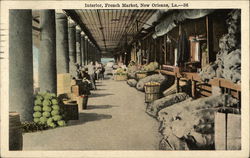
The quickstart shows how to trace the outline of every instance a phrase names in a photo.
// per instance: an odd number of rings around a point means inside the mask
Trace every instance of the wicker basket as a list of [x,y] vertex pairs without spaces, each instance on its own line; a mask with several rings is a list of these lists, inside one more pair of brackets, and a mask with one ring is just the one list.
[[155,100],[159,99],[160,95],[160,85],[146,85],[144,86],[145,90],[145,101],[146,103],[153,102]]
[[114,76],[114,80],[119,81],[126,81],[128,78],[127,74],[120,75],[116,74]]

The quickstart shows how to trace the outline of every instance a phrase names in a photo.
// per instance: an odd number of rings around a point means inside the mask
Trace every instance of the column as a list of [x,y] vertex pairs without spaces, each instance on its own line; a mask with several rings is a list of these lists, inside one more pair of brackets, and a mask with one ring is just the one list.
[[90,54],[89,46],[89,42],[88,37],[86,41],[87,41],[87,62],[89,63],[90,62],[90,58],[89,54]]
[[75,68],[76,58],[76,27],[75,29],[76,25],[75,22],[73,20],[69,20],[68,30],[68,34],[69,50],[69,64],[70,74],[73,75],[74,75],[75,71],[74,73]]
[[56,60],[56,39],[55,18],[55,11],[53,10],[41,10],[40,15],[41,38],[40,46],[39,63],[39,77],[40,91],[43,92],[48,91],[54,93],[58,92],[57,91],[57,81]]
[[61,13],[56,13],[56,60],[57,70],[57,74],[65,73],[69,73],[69,54],[68,37],[68,28],[67,17],[65,14]]
[[81,32],[81,60],[82,66],[85,65],[85,61],[84,63],[85,59],[85,53],[84,55],[85,51],[84,49],[85,47],[85,36],[84,32]]
[[9,13],[9,91],[9,111],[15,111],[19,113],[22,121],[30,121],[34,119],[32,115],[33,111],[33,65],[32,42],[32,10],[10,10]]
[[77,26],[76,29],[76,60],[77,58],[76,63],[80,65],[81,65],[81,30],[79,26]]
[[85,65],[88,65],[88,47],[87,43],[88,45],[87,40],[87,36],[85,36],[85,40],[84,43],[85,43],[84,47],[85,45],[84,50],[85,59],[84,62],[85,60]]

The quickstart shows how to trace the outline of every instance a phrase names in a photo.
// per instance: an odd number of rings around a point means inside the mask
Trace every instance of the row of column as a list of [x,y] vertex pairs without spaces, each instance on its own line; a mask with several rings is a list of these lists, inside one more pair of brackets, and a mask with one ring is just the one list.
[[[96,60],[95,55],[98,51],[79,27],[72,21],[68,22],[68,19],[66,15],[62,13],[55,14],[55,10],[41,10],[40,15],[40,46],[38,62],[39,64],[39,79],[40,91],[44,92],[48,91],[53,93],[57,93],[57,74],[66,73],[71,73],[74,77],[74,69],[77,64],[84,66],[90,61]],[[32,10],[10,10],[9,15],[9,91],[10,89],[9,98],[9,103],[10,111],[15,111],[20,113],[21,121],[32,121],[33,101],[33,53],[32,48],[33,44],[32,39]]]

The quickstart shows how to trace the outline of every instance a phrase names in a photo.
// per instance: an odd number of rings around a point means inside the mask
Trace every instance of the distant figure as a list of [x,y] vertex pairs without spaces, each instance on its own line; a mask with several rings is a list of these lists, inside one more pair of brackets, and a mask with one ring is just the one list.
[[100,64],[96,61],[95,65],[96,69],[95,74],[96,72],[96,80],[99,80],[101,69],[101,64]]
[[99,75],[101,80],[104,80],[104,76],[105,70],[104,66],[101,62],[101,66],[100,75]]
[[93,62],[90,62],[87,66],[88,69],[88,73],[90,77],[90,80],[92,84],[92,89],[96,89],[95,80],[95,66]]
[[76,69],[77,73],[77,77],[78,79],[82,79],[81,69],[79,64],[76,64],[77,71]]
[[90,75],[87,73],[86,69],[82,69],[81,73],[82,71],[82,75],[83,79],[86,78],[86,79],[91,81]]

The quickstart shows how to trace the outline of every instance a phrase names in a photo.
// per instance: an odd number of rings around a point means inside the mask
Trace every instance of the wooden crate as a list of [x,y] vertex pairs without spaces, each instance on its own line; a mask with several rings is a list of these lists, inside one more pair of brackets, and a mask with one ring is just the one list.
[[66,73],[62,74],[57,74],[57,95],[63,94],[66,93],[71,93],[71,75],[69,73]]

